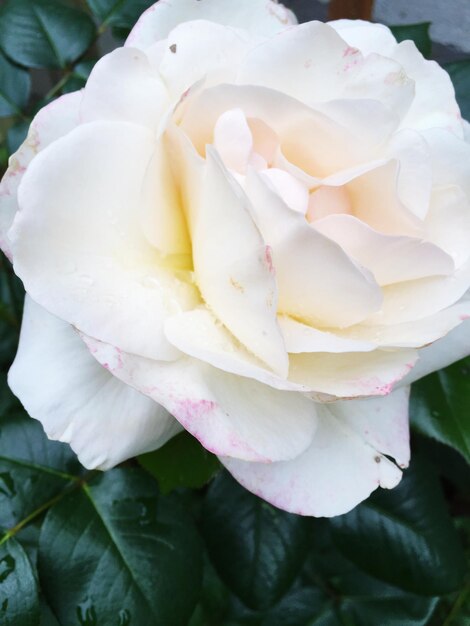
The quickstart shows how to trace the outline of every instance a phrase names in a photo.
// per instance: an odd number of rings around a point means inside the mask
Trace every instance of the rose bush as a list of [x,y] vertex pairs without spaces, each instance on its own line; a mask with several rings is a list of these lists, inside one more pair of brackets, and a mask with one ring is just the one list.
[[297,25],[293,14],[277,3],[259,0],[161,0],[141,16],[125,45],[98,61],[84,90],[63,96],[37,113],[24,143],[13,157],[1,186],[0,243],[28,291],[19,349],[9,376],[10,385],[31,416],[41,421],[49,437],[70,443],[85,467],[107,469],[139,453],[156,449],[184,427],[217,456],[241,484],[282,509],[306,515],[331,516],[347,512],[379,486],[394,488],[409,460],[408,399],[410,382],[470,353],[470,302],[466,294],[470,284],[470,153],[468,126],[461,118],[450,79],[436,63],[424,59],[411,41],[398,44],[386,26],[346,21]]

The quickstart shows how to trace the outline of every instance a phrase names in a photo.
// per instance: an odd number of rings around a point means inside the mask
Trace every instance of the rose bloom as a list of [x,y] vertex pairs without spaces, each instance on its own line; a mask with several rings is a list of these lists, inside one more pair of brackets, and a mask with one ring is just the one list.
[[19,351],[9,374],[10,386],[32,416],[42,422],[48,437],[69,443],[87,468],[107,469],[132,456],[156,449],[184,428],[211,451],[243,486],[282,509],[305,515],[333,516],[350,510],[379,486],[393,489],[409,461],[408,399],[410,382],[470,353],[470,302],[466,294],[470,284],[470,153],[468,125],[462,121],[449,76],[434,62],[425,60],[411,41],[398,44],[387,27],[360,21],[297,24],[294,15],[278,3],[261,0],[161,0],[143,14],[124,45],[98,61],[84,89],[64,96],[42,109],[33,121],[27,139],[12,158],[1,187],[1,244],[27,291]]

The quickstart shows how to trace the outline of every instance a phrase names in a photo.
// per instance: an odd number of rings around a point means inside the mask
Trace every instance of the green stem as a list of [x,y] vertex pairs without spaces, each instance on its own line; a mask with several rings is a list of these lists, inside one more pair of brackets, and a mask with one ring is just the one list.
[[450,612],[444,622],[442,626],[451,626],[451,624],[456,617],[458,617],[460,610],[470,592],[470,580],[464,587],[457,597],[452,607]]
[[81,478],[76,478],[72,484],[70,484],[54,497],[47,501],[18,523],[13,527],[5,532],[3,536],[0,540],[0,546],[8,541],[12,537],[15,535],[23,528],[61,500],[76,489],[82,487],[86,484],[86,481],[93,477],[96,473],[96,471],[91,471]]
[[62,77],[49,91],[46,95],[45,98],[47,100],[54,97],[65,85],[67,83],[73,72],[72,70],[67,70]]

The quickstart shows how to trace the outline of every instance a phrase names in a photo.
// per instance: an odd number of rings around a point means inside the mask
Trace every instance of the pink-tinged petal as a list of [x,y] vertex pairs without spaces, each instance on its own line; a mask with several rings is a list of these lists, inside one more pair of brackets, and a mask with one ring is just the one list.
[[376,349],[376,345],[372,342],[346,338],[331,332],[322,331],[297,321],[290,317],[286,316],[280,316],[279,321],[280,327],[283,334],[287,351],[292,354],[314,352],[336,353],[351,352],[368,352]]
[[276,168],[270,168],[261,172],[261,177],[282,199],[289,208],[305,216],[309,203],[309,198],[308,187],[306,186],[291,174],[284,170]]
[[49,438],[69,443],[78,456],[82,464],[89,469],[108,469],[129,458],[158,448],[181,429],[176,421],[160,406],[151,399],[115,378],[93,358],[76,331],[67,323],[51,315],[27,297],[18,352],[9,373],[9,384],[30,415],[41,422]]
[[[81,126],[51,145],[34,159],[23,179],[19,192],[20,209],[10,232],[15,262],[15,270],[22,279],[29,294],[42,306],[86,333],[111,342],[129,351],[157,358],[172,359],[178,354],[165,338],[163,332],[164,318],[180,310],[192,309],[199,301],[194,286],[175,277],[170,270],[161,267],[161,254],[146,241],[139,222],[144,178],[155,151],[154,135],[144,127],[122,122],[93,122]],[[158,207],[158,199],[154,197],[154,206]]]
[[[289,209],[278,195],[265,184],[256,173],[250,172],[247,178],[247,191],[252,203],[253,214],[266,242],[271,246],[279,293],[279,311],[308,322],[311,326],[330,327],[343,327],[357,323],[368,316],[368,312],[379,310],[381,303],[381,294],[378,286],[371,275],[353,262],[337,244],[313,229],[302,215]],[[343,306],[346,297],[349,306]]]
[[436,187],[431,198],[431,205],[425,223],[427,238],[448,253],[454,260],[456,267],[460,267],[469,259],[470,253],[470,198],[458,186]]
[[470,287],[470,261],[468,261],[449,276],[439,276],[424,278],[416,280],[393,284],[383,288],[384,300],[382,309],[370,318],[367,323],[376,326],[392,325],[416,321],[430,316],[444,310],[459,301]]
[[200,198],[195,198],[191,228],[195,277],[202,295],[208,306],[241,343],[279,375],[286,377],[288,366],[288,359],[276,318],[277,302],[276,284],[269,250],[262,238],[250,214],[249,201],[237,183],[230,176],[213,150],[208,148]]
[[143,49],[162,39],[166,39],[169,33],[177,26],[182,23],[194,20],[206,20],[249,31],[251,35],[262,36],[272,35],[297,22],[294,14],[282,5],[270,0],[217,0],[160,0],[143,14],[131,32],[126,42],[126,46],[134,46]]
[[349,256],[371,271],[379,285],[386,285],[436,275],[450,275],[455,269],[453,259],[438,246],[420,239],[381,234],[351,215],[331,215],[314,223],[314,228],[340,245]]
[[351,47],[359,49],[365,56],[374,53],[380,54],[387,57],[392,55],[396,47],[397,43],[395,38],[389,28],[384,25],[361,20],[351,20],[344,19],[327,22],[332,27]]
[[384,396],[389,394],[400,380],[409,372],[416,362],[418,356],[416,350],[406,349],[394,351],[376,350],[371,352],[353,353],[303,353],[290,355],[289,380],[300,385],[307,387],[317,394],[326,394],[340,398],[352,398],[372,396]]
[[177,420],[211,452],[244,460],[266,462],[293,458],[307,448],[311,441],[316,427],[316,404],[301,394],[273,389],[252,379],[229,374],[195,359],[185,357],[171,363],[158,362],[122,352],[111,346],[88,339],[89,350],[99,362],[111,364],[113,374],[164,406]]
[[[219,83],[235,82],[236,70],[250,44],[244,35],[232,28],[204,20],[198,20],[180,24],[168,34],[162,57],[157,66],[173,99],[179,100],[186,90],[203,78],[206,86]],[[154,56],[154,46],[152,46],[152,56]]]
[[166,87],[158,73],[151,65],[145,53],[137,49],[131,48],[118,48],[100,59],[93,68],[83,93],[83,98],[80,111],[82,121],[87,122],[100,120],[132,122],[147,127],[152,130],[157,130],[162,123],[162,119],[169,105],[169,98]]
[[29,164],[36,155],[54,141],[63,136],[79,125],[79,109],[82,97],[82,92],[74,92],[60,97],[39,111],[33,120],[29,129],[27,138],[15,153],[10,157],[9,166],[0,184],[0,247],[10,259],[12,255],[7,234],[18,208],[17,194],[19,185]]
[[214,128],[214,146],[226,167],[239,173],[245,173],[253,148],[253,137],[245,116],[240,109],[233,109],[223,113],[217,121]]
[[303,392],[309,389],[293,383],[272,373],[264,364],[245,348],[211,312],[206,306],[200,308],[170,317],[165,323],[165,332],[169,341],[182,352],[188,355],[210,364],[215,367],[234,374],[254,379],[278,389]]
[[457,326],[470,315],[470,300],[464,300],[431,316],[408,322],[386,325],[371,325],[367,324],[354,326],[347,329],[335,331],[341,338],[359,341],[373,342],[377,347],[388,348],[421,348],[443,337]]
[[448,366],[453,363],[470,355],[470,312],[462,315],[462,323],[443,338],[420,350],[419,353],[419,360],[415,366],[400,384],[407,385],[433,372]]
[[292,96],[309,105],[340,99],[364,99],[379,101],[391,112],[401,117],[406,113],[410,106],[414,95],[414,83],[406,75],[399,63],[383,56],[374,54],[364,57],[359,50],[348,45],[330,25],[319,22],[308,22],[293,29],[289,29],[253,48],[247,55],[240,69],[237,82],[241,84],[259,85],[275,89]]
[[[217,120],[225,111],[239,107],[248,119],[258,119],[263,121],[277,136],[284,157],[300,169],[317,178],[329,176],[341,170],[363,164],[370,159],[371,144],[368,140],[368,134],[362,133],[364,125],[354,128],[346,128],[327,115],[315,110],[292,97],[270,88],[248,85],[229,85],[225,84],[201,90],[185,100],[185,104],[176,115],[182,129],[191,139],[199,154],[204,155],[206,145],[213,143],[213,129]],[[372,132],[374,142],[378,134]],[[362,113],[359,118],[364,121]]]
[[350,401],[340,401],[328,404],[329,410],[339,419],[366,442],[382,454],[393,457],[399,466],[403,468],[408,466],[410,459],[409,414],[408,408],[410,390],[409,386],[403,386],[384,397]]
[[302,454],[291,461],[268,464],[262,463],[248,463],[234,459],[224,458],[220,459],[234,477],[246,488],[279,508],[298,514],[319,517],[330,517],[348,512],[372,493],[377,487],[392,488],[398,484],[401,478],[401,470],[359,436],[331,410],[328,405],[319,405],[317,410],[319,415],[318,427],[310,447]]

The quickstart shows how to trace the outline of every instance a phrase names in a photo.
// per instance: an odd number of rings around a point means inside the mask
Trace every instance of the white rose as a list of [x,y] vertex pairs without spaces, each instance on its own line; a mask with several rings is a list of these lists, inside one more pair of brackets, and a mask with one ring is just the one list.
[[410,381],[470,353],[470,302],[464,298],[470,284],[470,149],[449,77],[436,63],[424,60],[412,42],[397,43],[387,27],[363,22],[308,23],[298,26],[284,6],[262,0],[161,0],[142,16],[124,46],[99,60],[84,90],[60,98],[39,112],[23,145],[13,157],[1,188],[1,241],[28,293],[19,351],[10,373],[10,385],[31,415],[41,421],[49,437],[70,443],[85,467],[105,469],[139,453],[155,449],[184,427],[216,454],[239,482],[278,507],[304,515],[331,516],[347,512],[379,486],[394,488],[409,460],[408,395]]

